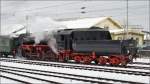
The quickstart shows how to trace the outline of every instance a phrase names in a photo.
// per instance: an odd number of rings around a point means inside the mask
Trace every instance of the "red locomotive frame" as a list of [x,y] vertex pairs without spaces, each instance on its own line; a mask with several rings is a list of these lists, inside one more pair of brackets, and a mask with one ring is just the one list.
[[[18,48],[21,50],[22,56],[28,58],[26,59],[35,60],[41,60],[52,61],[67,62],[69,60],[73,60],[77,63],[80,63],[89,64],[93,61],[96,63],[94,64],[99,64],[103,65],[108,64],[115,66],[120,65],[126,66],[128,62],[132,61],[134,59],[129,57],[131,56],[129,55],[117,55],[101,56],[96,56],[95,52],[94,51],[90,53],[74,53],[73,51],[69,50],[58,50],[58,54],[55,54],[52,50],[48,45],[22,45]],[[17,52],[14,52],[14,57],[16,53]]]
[[[18,39],[20,40],[19,48],[16,49],[16,52],[14,52],[14,56],[17,56],[19,50],[21,54],[21,56],[22,56],[28,59],[35,60],[57,61],[60,62],[67,62],[71,60],[73,60],[78,63],[90,64],[91,62],[95,62],[95,64],[99,64],[103,65],[107,64],[115,66],[120,65],[126,66],[129,62],[132,62],[134,56],[135,58],[136,56],[136,41],[132,39],[124,40],[112,40],[111,36],[109,31],[103,28],[91,27],[93,28],[74,29],[65,29],[57,31],[57,33],[53,35],[53,37],[53,38],[50,36],[49,39],[43,39],[43,42],[41,39],[41,42],[37,44],[35,44],[35,39],[30,36],[30,34],[20,35]],[[57,49],[58,49],[56,54],[53,49]],[[56,44],[55,46],[55,41],[52,40],[54,39],[56,39]],[[50,45],[48,44],[53,43]],[[90,43],[90,47],[89,45]],[[57,48],[56,47],[57,44]]]

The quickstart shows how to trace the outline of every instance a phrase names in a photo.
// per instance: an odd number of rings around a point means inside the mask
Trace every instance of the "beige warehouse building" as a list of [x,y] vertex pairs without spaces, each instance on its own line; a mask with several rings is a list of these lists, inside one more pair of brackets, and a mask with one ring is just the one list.
[[144,38],[144,33],[142,33],[142,31],[136,29],[136,30],[131,28],[129,29],[128,30],[128,37],[124,37],[126,36],[126,32],[125,34],[124,29],[122,26],[122,24],[121,24],[117,21],[113,19],[111,18],[113,17],[100,17],[98,18],[86,18],[76,19],[64,21],[61,21],[62,24],[66,26],[68,27],[66,28],[89,28],[93,26],[104,28],[107,28],[111,33],[112,39],[115,40],[122,40],[126,38],[132,38],[136,40],[137,40],[139,46],[143,44]]

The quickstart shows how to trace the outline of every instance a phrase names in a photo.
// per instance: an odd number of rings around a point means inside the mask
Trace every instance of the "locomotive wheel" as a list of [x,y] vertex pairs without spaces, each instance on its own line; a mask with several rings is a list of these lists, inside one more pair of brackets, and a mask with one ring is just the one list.
[[126,66],[127,65],[127,61],[122,61],[121,64],[121,66]]
[[26,57],[30,60],[34,60],[36,59],[32,56],[27,56],[26,54]]
[[91,58],[88,56],[86,56],[83,58],[84,64],[90,64],[91,62]]
[[99,57],[99,64],[104,65],[107,63],[107,59],[104,57]]
[[113,66],[119,65],[121,62],[119,58],[117,57],[110,57],[109,60],[109,64]]
[[81,59],[81,57],[79,56],[74,56],[74,59],[76,63],[80,63]]
[[47,51],[46,53],[42,53],[41,56],[40,56],[42,61],[49,61],[50,60],[49,53]]
[[41,56],[42,60],[49,61],[56,61],[56,55],[51,51],[45,51],[47,52],[43,52],[39,55],[41,55],[40,58]]
[[41,60],[42,58],[41,54],[37,54],[37,57],[34,59],[38,60]]
[[65,63],[69,60],[67,58],[64,58],[63,62]]
[[93,61],[96,63],[94,64],[98,64],[98,61],[97,60]]

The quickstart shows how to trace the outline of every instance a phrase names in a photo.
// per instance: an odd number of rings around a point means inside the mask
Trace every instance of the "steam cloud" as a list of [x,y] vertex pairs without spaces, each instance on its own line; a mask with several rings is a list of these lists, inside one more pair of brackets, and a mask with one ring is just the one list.
[[47,43],[52,50],[55,54],[58,54],[56,40],[54,36],[54,33],[55,35],[58,29],[63,29],[67,28],[65,26],[60,24],[60,23],[55,21],[50,18],[44,17],[38,17],[36,18],[29,23],[33,23],[28,25],[29,29],[29,31],[33,34],[31,35],[35,37],[35,43],[37,44],[42,40],[46,40],[49,42]]

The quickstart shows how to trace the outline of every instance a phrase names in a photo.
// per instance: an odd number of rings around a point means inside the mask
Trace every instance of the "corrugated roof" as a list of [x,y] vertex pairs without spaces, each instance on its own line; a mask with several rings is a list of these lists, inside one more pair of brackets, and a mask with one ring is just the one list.
[[96,18],[98,17],[94,18],[88,18],[80,19],[65,21],[61,21],[60,23],[66,26],[68,27],[66,28],[89,28],[93,26],[101,21],[105,20],[105,19],[109,17],[102,17]]

